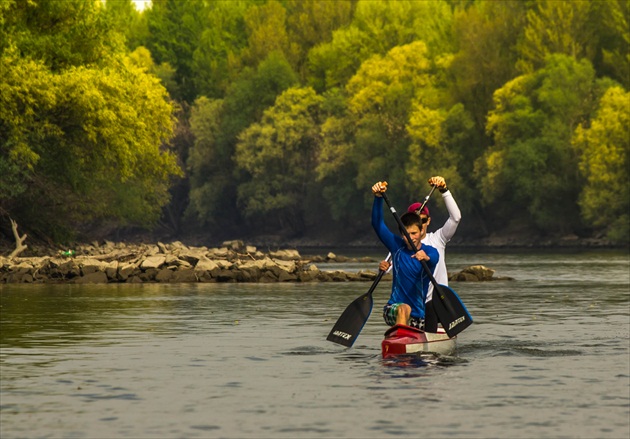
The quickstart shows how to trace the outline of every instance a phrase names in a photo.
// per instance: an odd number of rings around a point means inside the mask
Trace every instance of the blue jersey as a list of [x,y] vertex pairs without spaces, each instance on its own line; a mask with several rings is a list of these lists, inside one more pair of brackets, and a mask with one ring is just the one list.
[[[420,261],[411,257],[415,253],[408,249],[403,238],[392,233],[385,224],[383,218],[383,197],[375,197],[372,212],[372,225],[379,238],[388,249],[392,256],[393,272],[392,292],[388,304],[399,303],[407,303],[411,308],[411,318],[425,318],[425,302],[430,280]],[[430,259],[425,263],[433,273],[439,259],[439,253],[435,248],[421,243],[420,250],[424,251]]]

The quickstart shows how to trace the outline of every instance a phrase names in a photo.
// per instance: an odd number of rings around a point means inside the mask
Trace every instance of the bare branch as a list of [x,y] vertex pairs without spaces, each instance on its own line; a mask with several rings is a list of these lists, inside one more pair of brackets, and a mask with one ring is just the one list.
[[27,237],[27,233],[20,237],[17,229],[17,224],[14,220],[10,218],[12,228],[16,243],[16,247],[14,251],[9,255],[9,259],[16,257],[25,250],[27,249],[27,245],[23,244]]

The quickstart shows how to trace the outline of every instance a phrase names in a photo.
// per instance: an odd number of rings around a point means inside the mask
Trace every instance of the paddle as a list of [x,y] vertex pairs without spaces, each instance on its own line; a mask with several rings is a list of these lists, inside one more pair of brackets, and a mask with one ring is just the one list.
[[372,294],[378,284],[385,273],[386,272],[381,269],[367,292],[353,301],[344,311],[335,324],[328,335],[327,340],[340,344],[347,347],[351,347],[355,342],[368,319],[373,307],[373,299]]
[[425,198],[422,204],[417,211],[419,212],[423,211],[422,210],[425,206],[433,193],[437,187],[438,186],[432,185],[431,191],[429,193]]
[[[362,329],[370,316],[373,305],[373,299],[372,294],[381,279],[386,272],[379,269],[379,272],[368,292],[357,298],[346,308],[333,327],[328,336],[327,340],[343,345],[347,347],[351,347],[359,335]],[[437,187],[433,186],[430,192],[425,198],[420,208],[422,210]],[[390,259],[391,255],[387,255],[386,261]]]
[[[434,287],[433,294],[433,306],[439,322],[441,323],[449,337],[453,337],[465,329],[473,323],[472,318],[456,293],[452,289],[447,286],[438,284],[431,272],[425,261],[421,260],[421,263],[430,280]],[[404,234],[410,246],[414,253],[418,251],[413,242],[394,207],[392,206],[386,193],[382,191],[381,195],[388,206],[400,228]]]

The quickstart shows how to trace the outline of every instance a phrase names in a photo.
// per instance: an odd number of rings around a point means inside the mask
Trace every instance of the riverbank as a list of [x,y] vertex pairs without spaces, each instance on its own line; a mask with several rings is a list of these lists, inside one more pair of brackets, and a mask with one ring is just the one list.
[[[73,249],[53,252],[39,256],[16,257],[12,258],[0,257],[0,283],[124,283],[167,282],[171,283],[192,282],[323,282],[334,281],[341,282],[374,280],[377,270],[354,273],[339,271],[324,271],[317,269],[317,262],[368,262],[376,264],[376,260],[369,258],[349,258],[329,253],[323,257],[318,255],[303,257],[296,249],[281,249],[265,252],[237,240],[224,242],[219,248],[185,246],[182,242],[147,244],[127,244],[108,241],[77,246]],[[37,249],[37,253],[45,253],[46,249]]]
[[[53,251],[40,256],[0,257],[0,284],[29,283],[156,283],[219,282],[244,282],[259,283],[282,282],[334,282],[373,281],[376,277],[378,259],[367,256],[349,257],[332,253],[303,255],[296,249],[280,249],[264,252],[239,240],[225,242],[219,247],[212,248],[187,246],[180,242],[148,244],[127,244],[108,241],[78,246],[74,249]],[[465,281],[507,280],[507,278],[494,278],[494,270],[479,265],[469,267],[451,276],[452,280]],[[317,263],[324,263],[328,266],[338,263],[370,263],[375,269],[352,272],[340,270],[319,270]],[[382,280],[391,280],[391,274],[386,274]],[[46,249],[36,249],[40,253],[45,253]]]

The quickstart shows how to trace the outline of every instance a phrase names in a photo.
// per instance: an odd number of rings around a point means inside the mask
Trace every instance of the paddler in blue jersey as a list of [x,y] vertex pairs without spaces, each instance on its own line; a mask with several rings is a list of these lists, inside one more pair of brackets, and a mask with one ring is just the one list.
[[438,251],[433,247],[421,243],[422,220],[416,212],[407,212],[400,218],[415,246],[419,251],[414,253],[406,239],[391,232],[384,223],[383,214],[383,199],[381,194],[387,190],[387,182],[378,182],[372,186],[372,191],[375,196],[372,211],[372,225],[377,235],[392,255],[393,271],[392,292],[389,300],[384,307],[383,316],[386,323],[391,326],[401,324],[415,327],[424,330],[425,308],[425,303],[430,281],[429,276],[424,270],[420,261],[424,260],[429,269],[433,272],[439,260]]

